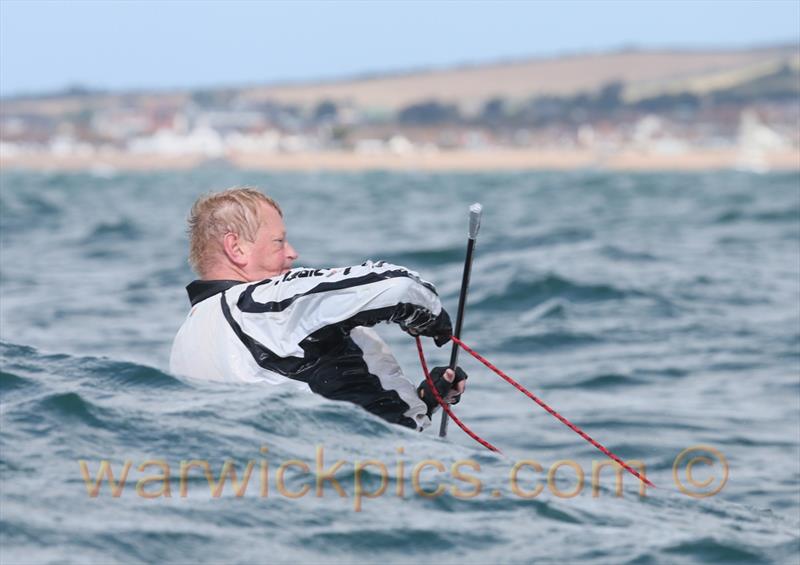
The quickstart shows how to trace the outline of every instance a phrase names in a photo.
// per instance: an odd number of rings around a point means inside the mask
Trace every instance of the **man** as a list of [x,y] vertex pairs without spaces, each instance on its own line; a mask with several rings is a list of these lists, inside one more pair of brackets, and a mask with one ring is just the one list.
[[[370,327],[379,322],[396,322],[409,334],[433,337],[438,347],[448,342],[452,333],[451,322],[432,285],[405,268],[381,262],[335,269],[292,269],[298,254],[288,241],[279,204],[257,190],[245,187],[203,196],[196,201],[190,213],[190,263],[201,278],[186,286],[192,307],[173,344],[169,368],[173,373],[197,379],[228,382],[264,382],[310,390],[330,399],[350,401],[389,421],[416,429],[426,428],[437,403],[425,380],[417,389],[404,376],[389,348]],[[465,389],[466,373],[438,367],[431,372],[438,392],[451,402],[456,403]]]

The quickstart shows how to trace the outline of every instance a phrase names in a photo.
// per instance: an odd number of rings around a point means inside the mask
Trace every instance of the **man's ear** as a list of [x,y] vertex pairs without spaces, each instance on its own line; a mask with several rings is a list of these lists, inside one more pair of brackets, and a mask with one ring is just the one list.
[[247,252],[248,250],[244,241],[241,240],[238,234],[229,232],[224,235],[223,242],[223,249],[226,256],[233,264],[239,267],[243,267],[247,265],[249,257]]

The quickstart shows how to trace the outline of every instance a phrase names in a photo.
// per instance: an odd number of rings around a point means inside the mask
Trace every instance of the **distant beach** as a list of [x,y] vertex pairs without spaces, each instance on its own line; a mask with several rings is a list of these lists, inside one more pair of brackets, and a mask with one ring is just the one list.
[[288,171],[311,171],[318,170],[341,171],[389,170],[464,171],[559,170],[596,168],[603,170],[638,171],[652,170],[681,171],[720,170],[724,169],[761,171],[800,170],[800,150],[793,148],[768,152],[750,152],[735,148],[710,149],[698,148],[678,153],[637,151],[629,149],[611,153],[583,150],[493,148],[485,150],[471,150],[459,149],[400,154],[388,153],[360,153],[348,151],[329,151],[286,153],[232,153],[222,157],[210,159],[202,155],[133,154],[126,152],[105,152],[100,155],[73,155],[31,154],[12,156],[0,155],[0,169],[67,171],[93,170],[100,171],[186,170],[209,163],[220,164],[242,169]]

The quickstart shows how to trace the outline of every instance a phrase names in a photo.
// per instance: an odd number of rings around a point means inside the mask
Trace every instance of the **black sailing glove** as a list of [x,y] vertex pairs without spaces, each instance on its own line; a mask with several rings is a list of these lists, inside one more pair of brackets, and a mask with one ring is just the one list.
[[[462,381],[467,380],[468,376],[460,367],[456,367],[453,383],[449,382],[444,378],[444,374],[448,367],[435,367],[430,373],[431,378],[440,396],[447,401],[447,395]],[[427,415],[430,417],[439,405],[426,379],[424,379],[417,389],[417,394],[425,403],[427,407]],[[450,404],[457,404],[460,400],[460,394],[448,400]]]
[[[433,338],[436,346],[440,347],[449,342],[453,334],[452,324],[449,316],[443,307],[440,314],[434,321],[434,323],[421,334]],[[456,376],[456,380],[458,380],[458,376]]]
[[[420,315],[417,311],[411,315],[405,320],[397,320],[402,329],[414,337],[419,335],[433,338],[437,347],[440,347],[449,342],[452,335],[452,324],[449,316],[446,311],[442,308],[440,314],[434,319],[429,318],[421,323]],[[427,316],[432,316],[429,312]]]

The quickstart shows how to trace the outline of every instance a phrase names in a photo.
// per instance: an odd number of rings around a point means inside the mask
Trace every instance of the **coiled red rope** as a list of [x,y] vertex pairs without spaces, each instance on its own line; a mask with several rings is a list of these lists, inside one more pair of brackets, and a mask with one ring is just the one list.
[[[647,485],[655,488],[654,484],[577,426],[558,413],[543,401],[471,348],[458,338],[452,335],[451,339],[463,349],[495,373],[528,397],[600,451]],[[492,451],[499,452],[499,450],[473,432],[455,416],[447,403],[441,398],[429,374],[422,347],[421,341],[418,336],[416,339],[418,352],[426,379],[438,403],[465,433]]]

